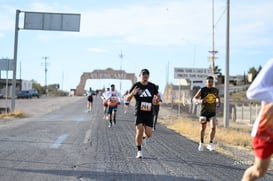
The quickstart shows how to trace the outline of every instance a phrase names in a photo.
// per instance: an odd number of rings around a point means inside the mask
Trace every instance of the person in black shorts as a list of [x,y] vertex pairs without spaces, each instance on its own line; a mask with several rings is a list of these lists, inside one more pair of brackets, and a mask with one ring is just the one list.
[[88,93],[87,94],[87,101],[88,99],[87,106],[88,112],[91,112],[92,111],[93,101],[93,96],[94,92],[90,86]]
[[204,138],[206,126],[207,122],[210,122],[210,141],[206,148],[211,151],[215,150],[214,149],[214,146],[213,141],[215,136],[216,130],[216,121],[217,123],[216,116],[216,107],[220,107],[220,102],[219,91],[217,88],[213,87],[214,82],[214,78],[212,76],[208,76],[210,77],[207,77],[206,86],[200,89],[199,90],[194,97],[193,100],[198,103],[201,104],[200,121],[200,141],[198,149],[199,151],[203,151],[204,149]]
[[143,158],[141,147],[143,139],[144,139],[148,138],[152,136],[153,120],[153,113],[152,108],[153,104],[158,104],[160,99],[160,96],[157,89],[155,84],[148,81],[149,77],[149,70],[145,69],[142,69],[140,73],[140,81],[134,84],[131,88],[128,95],[127,94],[126,100],[129,101],[134,97],[136,101],[135,105],[136,127],[136,136],[135,141],[137,148],[138,152],[136,157],[139,158]]
[[[160,96],[160,102],[158,104],[154,105],[153,106],[153,130],[157,129],[156,128],[157,121],[160,108],[160,104],[162,103],[162,94],[159,92],[158,92]],[[159,90],[159,86],[157,84],[156,86],[157,90]]]

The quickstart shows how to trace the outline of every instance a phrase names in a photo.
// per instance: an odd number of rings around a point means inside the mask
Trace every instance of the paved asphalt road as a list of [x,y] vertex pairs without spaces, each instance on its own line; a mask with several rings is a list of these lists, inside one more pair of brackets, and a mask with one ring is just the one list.
[[[225,181],[234,181],[239,180],[247,166],[229,158],[217,152],[211,152],[207,151],[201,152],[197,151],[197,144],[160,125],[154,133],[152,138],[148,140],[143,149],[144,159],[136,159],[136,148],[134,144],[135,129],[134,124],[133,109],[131,108],[127,114],[124,114],[120,105],[117,118],[117,124],[111,128],[107,128],[107,121],[102,118],[102,104],[99,98],[95,100],[95,104],[92,113],[86,112],[85,105],[86,105],[85,98],[79,101],[55,111],[39,117],[27,118],[13,121],[0,125],[0,181],[38,181],[42,180],[55,181],[80,181],[84,180],[113,181],[127,180],[164,181],[182,180],[191,181],[195,180],[204,181],[210,181],[214,180]],[[273,173],[267,174],[264,180],[273,180]]]

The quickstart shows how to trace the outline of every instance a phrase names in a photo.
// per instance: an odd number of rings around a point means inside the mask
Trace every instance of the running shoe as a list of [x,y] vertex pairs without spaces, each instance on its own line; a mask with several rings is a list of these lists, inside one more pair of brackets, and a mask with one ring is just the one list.
[[116,120],[114,118],[113,122],[115,126],[116,124]]
[[112,123],[109,123],[108,127],[111,128],[112,127]]
[[198,147],[198,151],[204,151],[204,144],[200,142]]
[[138,151],[137,154],[136,158],[143,158],[143,156],[142,151]]
[[214,144],[213,143],[209,143],[207,146],[207,149],[210,151],[214,151]]

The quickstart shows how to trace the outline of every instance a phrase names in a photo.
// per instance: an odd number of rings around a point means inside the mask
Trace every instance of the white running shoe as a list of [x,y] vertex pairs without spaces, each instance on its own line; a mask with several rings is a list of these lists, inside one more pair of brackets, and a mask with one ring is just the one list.
[[207,149],[210,151],[214,151],[214,144],[213,143],[209,143],[207,146]]
[[112,123],[109,123],[108,126],[110,129],[112,127]]
[[204,144],[200,142],[198,147],[198,151],[204,151]]
[[136,158],[143,158],[143,156],[142,151],[138,151],[137,154]]

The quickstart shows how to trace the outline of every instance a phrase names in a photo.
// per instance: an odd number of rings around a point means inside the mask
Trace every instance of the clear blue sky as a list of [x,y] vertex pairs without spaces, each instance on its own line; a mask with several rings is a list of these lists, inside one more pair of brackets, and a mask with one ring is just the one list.
[[[44,61],[43,57],[48,56],[48,69],[47,84],[59,83],[64,90],[69,90],[78,86],[82,72],[90,72],[96,69],[105,69],[109,67],[116,69],[123,68],[126,72],[139,74],[140,69],[147,68],[151,71],[150,81],[159,84],[161,91],[165,87],[168,76],[169,82],[176,83],[173,71],[175,67],[185,67],[206,68],[210,66],[208,50],[212,50],[212,0],[114,0],[76,0],[1,0],[0,9],[0,58],[13,58],[15,13],[17,9],[24,11],[70,13],[81,13],[81,23],[80,32],[68,32],[25,30],[19,30],[18,64],[17,78],[28,80],[34,79],[42,85],[45,85]],[[257,68],[272,57],[273,46],[273,18],[272,13],[273,1],[265,0],[243,0],[237,1],[231,0],[230,9],[230,75],[246,74],[250,67]],[[215,17],[215,49],[219,51],[215,64],[219,66],[225,75],[226,0],[217,0],[214,5]],[[95,89],[115,83],[119,90],[119,80],[91,80],[87,82],[87,87],[91,86]],[[122,89],[129,89],[131,81],[122,81]],[[20,15],[20,28],[24,22],[23,15]],[[119,56],[122,49],[124,57],[121,61]],[[5,78],[5,72],[1,72],[2,78]],[[11,77],[11,71],[8,76]]]

